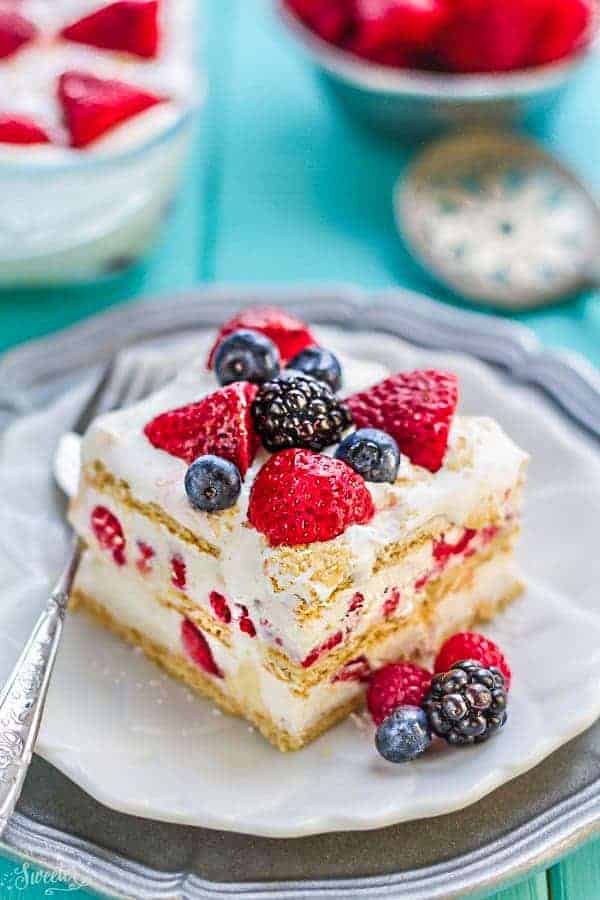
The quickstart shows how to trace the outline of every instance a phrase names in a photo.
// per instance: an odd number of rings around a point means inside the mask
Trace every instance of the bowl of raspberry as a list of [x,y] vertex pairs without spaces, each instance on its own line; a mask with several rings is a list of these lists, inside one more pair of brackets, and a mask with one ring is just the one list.
[[515,123],[549,111],[564,92],[590,51],[597,21],[598,0],[278,0],[278,9],[285,25],[303,47],[334,94],[344,105],[370,123],[406,137],[416,137],[467,125],[498,125]]

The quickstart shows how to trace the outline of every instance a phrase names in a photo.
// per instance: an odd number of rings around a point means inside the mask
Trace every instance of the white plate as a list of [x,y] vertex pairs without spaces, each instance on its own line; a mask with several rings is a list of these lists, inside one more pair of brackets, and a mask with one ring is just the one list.
[[[563,422],[538,390],[521,387],[471,358],[415,349],[393,338],[338,334],[329,344],[357,356],[379,360],[393,368],[443,365],[452,367],[462,379],[462,411],[494,416],[532,456],[521,556],[528,587],[526,594],[488,630],[506,651],[514,670],[509,722],[501,736],[477,748],[455,752],[441,747],[410,765],[395,767],[380,760],[372,746],[372,734],[348,720],[299,753],[281,755],[243,722],[218,714],[210,703],[194,697],[130,649],[81,616],[69,619],[37,751],[104,804],[122,811],[156,819],[271,836],[288,837],[335,830],[365,829],[448,812],[464,807],[533,766],[600,716],[600,555],[596,549],[600,525],[600,464],[591,446]],[[5,433],[0,449],[0,575],[4,587],[0,615],[0,681],[8,672],[30,628],[64,552],[65,539],[59,522],[52,517],[52,489],[47,480],[53,448],[82,395],[77,390],[40,414],[20,419]]]

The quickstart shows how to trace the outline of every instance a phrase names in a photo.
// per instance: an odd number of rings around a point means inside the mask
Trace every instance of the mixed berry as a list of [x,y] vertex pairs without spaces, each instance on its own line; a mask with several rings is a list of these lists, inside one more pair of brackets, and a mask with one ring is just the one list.
[[[237,504],[244,478],[260,447],[272,454],[257,472],[249,496],[248,521],[274,545],[295,546],[334,539],[352,525],[369,523],[376,510],[366,483],[395,483],[402,455],[433,473],[443,465],[451,425],[459,397],[456,376],[433,370],[400,373],[342,401],[336,392],[343,380],[341,363],[329,349],[319,345],[306,324],[294,316],[271,306],[244,310],[223,325],[206,361],[223,387],[197,402],[157,415],[143,430],[154,447],[184,460],[189,465],[184,486],[192,507],[210,513],[228,509]],[[333,457],[321,453],[337,444]],[[388,616],[396,599],[387,598]]]
[[406,68],[459,73],[506,72],[554,62],[575,53],[589,40],[597,0],[285,0],[285,5],[306,25],[324,40],[346,51],[376,64],[396,68]]
[[[373,674],[367,690],[367,705],[377,729],[376,748],[387,761],[402,762],[412,760],[428,749],[434,735],[453,746],[463,747],[485,742],[505,725],[507,718],[507,703],[510,684],[510,670],[501,651],[492,641],[477,633],[465,632],[453,636],[440,648],[435,665],[435,674],[411,663],[388,664]],[[466,658],[462,653],[473,650],[477,658]]]
[[250,330],[239,330],[224,338],[219,346],[215,356],[215,372],[217,379],[221,385],[226,385],[236,382],[245,381],[257,384],[262,384],[277,377],[280,371],[280,362],[279,353],[274,343],[266,336]]
[[341,387],[342,383],[342,371],[338,358],[329,350],[319,346],[311,346],[302,351],[289,362],[289,368],[298,372],[302,372],[327,385],[336,393]]
[[400,452],[397,444],[393,437],[378,429],[364,428],[352,433],[342,440],[336,451],[335,456],[348,464],[368,482],[384,482],[395,483],[400,465]]
[[293,447],[297,447],[320,451],[340,441],[344,432],[353,422],[348,408],[335,394],[327,384],[312,377],[296,371],[288,371],[262,385],[252,405],[252,413],[255,429],[266,449],[273,452]]

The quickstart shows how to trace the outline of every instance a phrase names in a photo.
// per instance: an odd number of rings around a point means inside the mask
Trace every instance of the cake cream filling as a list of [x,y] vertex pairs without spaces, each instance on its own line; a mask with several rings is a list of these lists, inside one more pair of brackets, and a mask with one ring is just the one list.
[[[443,560],[436,557],[436,543],[456,548],[465,537],[465,530],[439,518],[435,522],[436,537],[426,539],[407,551],[398,564],[386,566],[374,576],[370,570],[349,587],[336,593],[316,610],[313,604],[302,606],[307,615],[299,616],[298,605],[303,601],[297,585],[291,581],[286,592],[275,592],[270,579],[263,576],[253,584],[248,582],[243,570],[239,574],[240,543],[233,544],[231,553],[218,560],[170,533],[165,527],[142,514],[124,507],[94,488],[82,492],[73,508],[72,516],[77,529],[93,552],[114,567],[110,551],[102,547],[91,526],[92,512],[98,506],[105,507],[120,520],[125,539],[124,566],[119,567],[145,583],[148,589],[157,594],[181,593],[194,606],[214,618],[215,612],[210,603],[211,592],[217,592],[226,598],[233,620],[231,628],[236,629],[243,608],[247,611],[257,631],[257,640],[278,647],[294,662],[299,663],[334,634],[341,633],[340,644],[369,630],[375,623],[388,618],[402,619],[411,614],[420,591],[428,581],[459,566],[465,559],[483,551],[498,533],[481,529],[470,536],[463,552],[450,552]],[[516,508],[505,502],[501,533],[509,534],[517,528]],[[177,577],[172,566],[175,559],[184,573],[184,584]],[[391,609],[392,591],[397,599],[395,608]]]
[[112,129],[85,151],[89,154],[106,155],[133,149],[169,129],[194,99],[193,35],[189,25],[193,12],[193,0],[165,0],[160,5],[160,39],[158,55],[156,59],[142,59],[131,54],[115,52],[55,38],[62,28],[107,4],[86,0],[20,0],[18,11],[38,27],[40,36],[0,63],[0,108],[2,112],[29,117],[50,133],[54,143],[24,146],[0,144],[0,159],[17,159],[23,162],[68,161],[81,153],[68,147],[68,140],[57,95],[58,77],[67,70],[76,70],[106,79],[118,79],[166,98],[166,102],[156,106]]
[[[207,635],[215,661],[225,677],[218,680],[218,688],[233,698],[243,711],[267,717],[278,729],[300,736],[331,711],[355,699],[358,703],[364,692],[364,685],[357,681],[334,681],[328,676],[302,695],[294,692],[291,686],[277,678],[264,666],[260,646],[245,635],[234,634],[231,649]],[[416,617],[372,648],[369,653],[369,662],[373,668],[406,655],[426,661],[445,636],[469,624],[480,610],[491,612],[509,596],[516,585],[511,553],[498,553],[476,569],[468,584],[442,598],[434,617],[429,621]],[[137,579],[86,552],[77,580],[77,590],[92,598],[122,625],[135,630],[176,656],[186,656],[181,637],[182,615],[158,603],[148,588]]]

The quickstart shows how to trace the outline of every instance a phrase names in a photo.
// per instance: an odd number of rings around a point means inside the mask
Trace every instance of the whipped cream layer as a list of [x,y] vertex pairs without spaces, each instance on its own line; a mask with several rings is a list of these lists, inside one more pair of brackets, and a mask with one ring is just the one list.
[[37,38],[6,59],[0,60],[0,112],[29,117],[50,133],[54,143],[22,146],[0,143],[0,157],[32,162],[69,160],[83,152],[70,148],[57,95],[57,81],[64,71],[75,70],[106,79],[116,79],[166,98],[164,102],[114,127],[84,150],[86,154],[109,155],[135,148],[167,130],[193,102],[196,88],[194,70],[194,30],[190,25],[195,15],[193,0],[162,0],[160,7],[160,39],[158,56],[154,59],[141,59],[131,54],[115,52],[64,40],[56,36],[65,26],[108,4],[87,0],[20,0],[18,11],[37,26],[40,33]]
[[[215,679],[216,686],[252,721],[267,722],[276,729],[301,740],[326,717],[337,709],[360,704],[364,693],[364,684],[357,679],[346,680],[326,678],[303,693],[296,692],[293,685],[279,679],[264,666],[260,644],[241,632],[234,632],[232,646],[228,648],[210,635],[205,635],[213,657],[223,676]],[[414,620],[386,637],[369,654],[369,663],[373,669],[389,661],[408,656],[426,663],[446,636],[469,625],[478,614],[493,614],[514,589],[515,575],[511,553],[500,553],[478,567],[469,582],[443,598],[436,609],[437,615],[433,620]],[[144,583],[86,552],[78,575],[76,588],[103,608],[117,623],[142,635],[175,657],[187,658],[181,632],[184,617],[174,610],[159,604]]]

